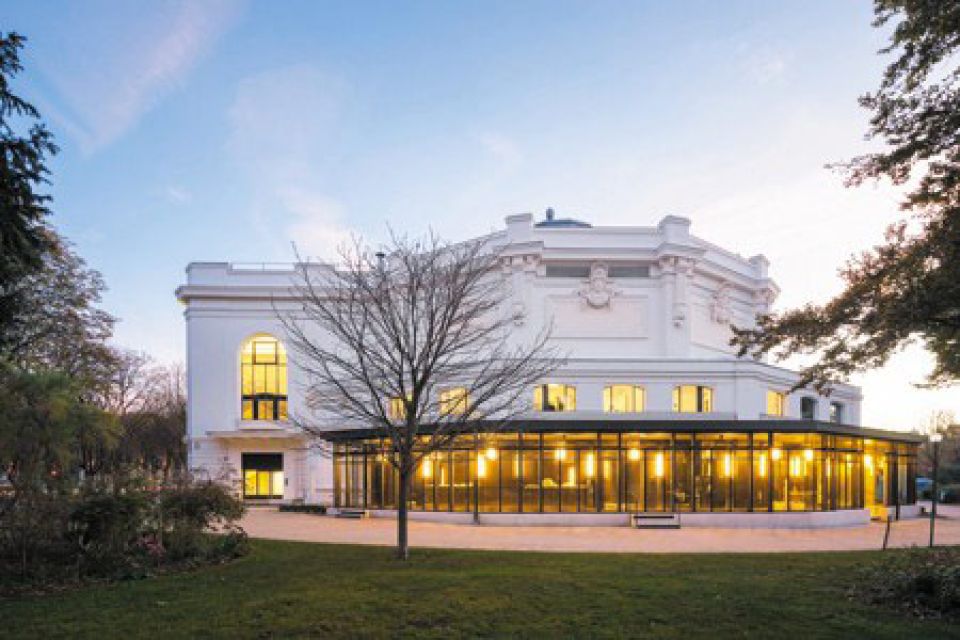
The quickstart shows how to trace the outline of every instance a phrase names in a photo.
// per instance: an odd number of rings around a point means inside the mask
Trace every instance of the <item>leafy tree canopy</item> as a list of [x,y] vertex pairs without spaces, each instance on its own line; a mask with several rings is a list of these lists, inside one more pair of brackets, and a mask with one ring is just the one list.
[[16,283],[24,276],[41,268],[44,254],[57,245],[56,236],[46,224],[50,196],[37,192],[47,181],[46,158],[58,151],[51,134],[40,120],[40,114],[34,106],[12,92],[11,81],[22,69],[18,53],[26,40],[16,32],[0,34],[0,326],[8,323],[15,314],[18,304]]
[[960,375],[960,70],[957,63],[957,50],[960,45],[960,3],[954,1],[906,0],[875,0],[875,28],[893,28],[889,44],[879,53],[893,56],[876,91],[860,97],[860,104],[873,112],[867,137],[882,142],[882,150],[856,158],[845,165],[848,187],[885,178],[899,185],[910,183],[901,208],[911,215],[888,228],[884,242],[852,258],[840,272],[846,288],[829,302],[760,317],[756,328],[735,328],[733,343],[740,347],[740,355],[760,356],[769,353],[781,358],[796,354],[817,354],[819,360],[802,370],[797,388],[812,385],[820,391],[855,372],[884,365],[891,355],[912,341],[922,342],[937,360],[927,382],[933,386],[954,383]]

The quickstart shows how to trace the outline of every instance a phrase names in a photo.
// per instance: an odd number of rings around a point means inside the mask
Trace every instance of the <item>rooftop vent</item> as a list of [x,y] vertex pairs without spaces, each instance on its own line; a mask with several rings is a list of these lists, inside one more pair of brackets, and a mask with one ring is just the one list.
[[554,209],[551,207],[546,210],[544,220],[535,224],[536,227],[543,228],[591,228],[590,224],[582,221],[570,218],[556,218]]

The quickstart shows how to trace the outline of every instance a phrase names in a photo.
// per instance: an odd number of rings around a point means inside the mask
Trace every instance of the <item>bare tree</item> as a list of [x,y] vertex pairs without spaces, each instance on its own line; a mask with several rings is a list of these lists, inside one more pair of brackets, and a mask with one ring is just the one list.
[[[421,241],[393,236],[386,252],[374,254],[358,240],[341,252],[342,266],[302,265],[296,288],[303,306],[296,311],[277,311],[288,332],[296,363],[307,374],[306,404],[315,417],[328,416],[350,424],[374,428],[390,442],[390,461],[399,474],[398,527],[398,557],[408,559],[407,508],[411,480],[421,460],[466,432],[497,430],[528,406],[519,400],[563,361],[548,343],[549,327],[524,344],[517,335],[508,302],[509,288],[498,269],[500,256],[497,248],[483,241],[450,245],[432,234]],[[297,417],[298,426],[314,436],[323,437],[323,424]]]

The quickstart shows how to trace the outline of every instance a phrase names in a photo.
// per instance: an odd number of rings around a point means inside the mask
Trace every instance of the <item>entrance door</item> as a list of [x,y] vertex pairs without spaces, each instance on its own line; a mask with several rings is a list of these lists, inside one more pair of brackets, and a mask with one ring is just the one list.
[[284,491],[283,454],[279,453],[242,453],[242,461],[245,499],[282,499]]

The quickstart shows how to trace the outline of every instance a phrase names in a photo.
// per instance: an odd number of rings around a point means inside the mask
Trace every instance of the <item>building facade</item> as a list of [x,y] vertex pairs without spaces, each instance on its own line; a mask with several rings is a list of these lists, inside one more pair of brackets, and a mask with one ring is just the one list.
[[[739,357],[730,345],[730,325],[749,326],[771,306],[778,292],[763,255],[746,259],[691,235],[689,220],[668,215],[655,227],[595,227],[573,220],[556,220],[550,212],[540,223],[528,214],[507,217],[505,228],[484,239],[500,252],[499,266],[517,339],[532,338],[549,322],[552,340],[567,357],[564,366],[530,392],[530,411],[500,432],[470,434],[424,460],[414,482],[410,508],[422,517],[513,522],[626,522],[632,512],[681,512],[687,523],[848,524],[893,510],[901,515],[915,511],[916,437],[860,425],[861,392],[856,387],[839,384],[828,397],[809,391],[788,392],[798,378],[794,371]],[[304,375],[287,349],[279,313],[296,308],[295,269],[328,269],[323,265],[279,267],[192,262],[177,295],[186,308],[189,407],[188,430],[190,465],[205,474],[233,483],[248,500],[315,502],[387,513],[396,508],[396,481],[385,442],[360,426],[329,422],[327,443],[312,442],[294,426],[292,417],[304,414]]]

